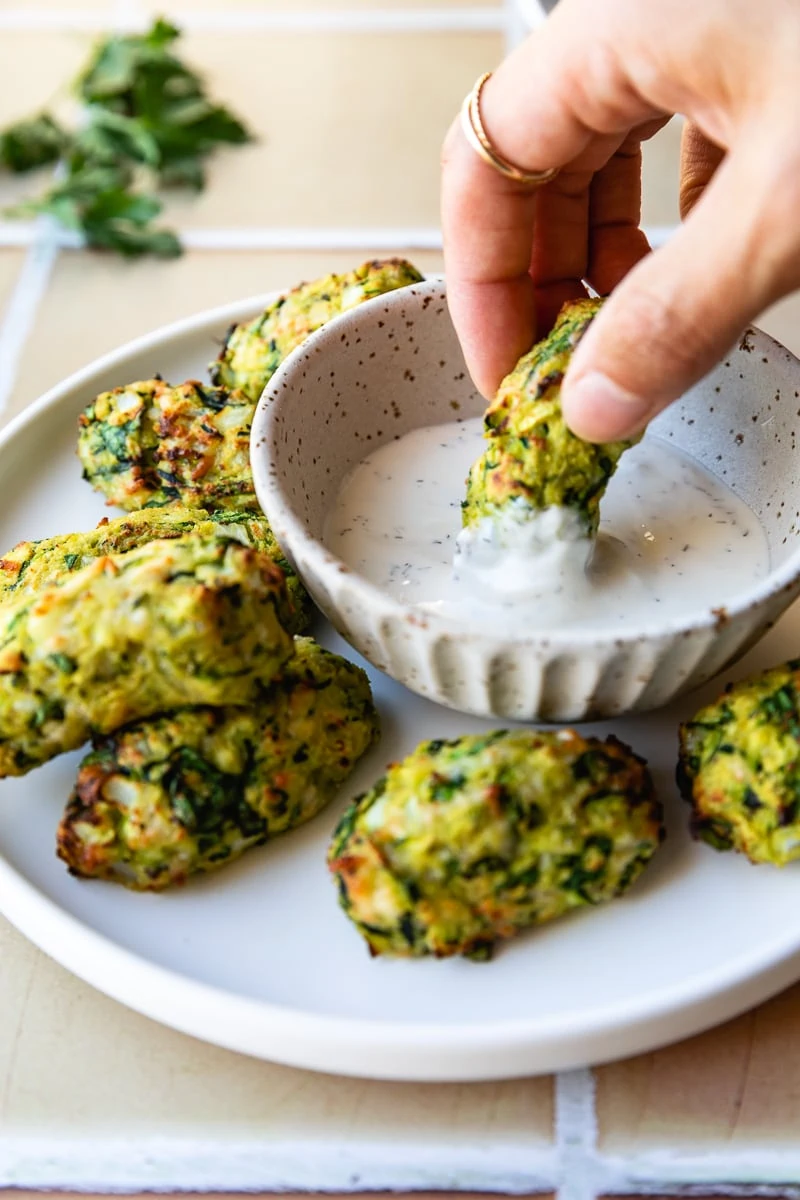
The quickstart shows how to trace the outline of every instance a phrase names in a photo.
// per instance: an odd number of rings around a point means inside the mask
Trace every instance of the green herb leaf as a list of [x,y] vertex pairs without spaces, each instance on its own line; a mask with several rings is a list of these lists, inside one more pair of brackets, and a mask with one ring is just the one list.
[[87,244],[95,247],[115,251],[128,258],[137,258],[147,254],[166,259],[182,256],[183,249],[179,239],[173,231],[166,229],[145,229],[125,226],[117,223],[113,226],[87,222],[86,229]]
[[192,157],[177,158],[162,165],[159,174],[159,181],[162,187],[168,188],[179,187],[186,187],[198,192],[204,189],[206,180],[205,171],[200,159]]
[[71,675],[77,670],[78,664],[73,658],[66,654],[61,652],[55,652],[49,655],[50,660],[57,669],[64,674]]
[[121,102],[117,111],[125,111],[124,105],[140,82],[142,74],[154,68],[163,70],[166,65],[188,74],[177,59],[168,53],[168,48],[180,35],[180,29],[159,17],[147,33],[142,35],[112,36],[98,45],[89,63],[77,80],[77,92],[85,102],[104,104],[115,101]]
[[86,166],[57,185],[41,199],[12,210],[12,215],[36,213],[51,215],[67,228],[79,231],[90,246],[116,251],[126,257],[138,257],[147,253],[166,258],[175,257],[183,252],[176,234],[170,231],[149,228],[149,223],[161,210],[161,202],[154,196],[129,190],[129,173],[119,168]]
[[69,164],[71,172],[82,168],[87,165],[115,165],[128,161],[158,168],[161,161],[161,154],[158,142],[141,121],[99,108],[90,110],[90,122],[74,139],[70,147]]
[[31,119],[21,121],[8,127],[0,136],[0,163],[16,173],[22,173],[58,160],[68,140],[68,136],[54,120],[46,112]]
[[146,188],[147,178],[161,186],[202,190],[205,185],[204,159],[220,145],[240,145],[252,139],[250,132],[232,112],[208,99],[202,78],[172,53],[180,29],[159,18],[145,34],[106,37],[95,49],[87,66],[76,82],[76,91],[88,107],[88,122],[76,133],[65,132],[46,114],[11,127],[0,135],[0,163],[18,172],[61,159],[64,175],[43,197],[24,202],[8,211],[9,216],[47,214],[66,228],[80,233],[87,245],[111,250],[130,258],[150,253],[167,259],[183,252],[174,232],[150,227],[162,205]]
[[240,145],[251,140],[251,135],[242,122],[228,109],[209,101],[201,77],[180,61],[170,50],[179,33],[176,27],[159,19],[146,35],[128,35],[109,39],[99,46],[89,67],[78,80],[78,92],[85,101],[120,118],[137,121],[143,137],[156,145],[156,156],[146,160],[158,168],[162,184],[188,186],[200,191],[204,184],[204,174],[200,160],[221,144]]

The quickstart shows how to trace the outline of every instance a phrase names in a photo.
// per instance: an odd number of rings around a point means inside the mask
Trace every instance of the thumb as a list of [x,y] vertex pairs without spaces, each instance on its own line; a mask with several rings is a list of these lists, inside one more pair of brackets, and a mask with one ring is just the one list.
[[790,175],[798,168],[782,147],[755,142],[728,155],[683,225],[664,247],[639,262],[613,292],[579,345],[562,387],[564,418],[576,434],[590,441],[607,441],[630,436],[706,374],[760,311],[800,283],[800,237],[792,211],[797,188]]

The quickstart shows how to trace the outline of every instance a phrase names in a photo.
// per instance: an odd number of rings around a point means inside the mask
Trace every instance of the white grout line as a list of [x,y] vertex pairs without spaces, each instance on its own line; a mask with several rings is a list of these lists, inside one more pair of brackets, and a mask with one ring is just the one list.
[[7,304],[4,318],[0,327],[0,414],[8,405],[17,379],[20,362],[41,302],[45,294],[58,253],[58,240],[49,218],[42,218],[34,224],[38,235],[30,246]]
[[599,1157],[600,1172],[598,1178],[603,1193],[612,1195],[649,1194],[703,1194],[800,1196],[800,1149],[772,1149],[755,1146],[741,1147],[730,1145],[708,1152],[697,1146],[634,1153],[627,1157],[610,1155]]
[[595,1082],[591,1070],[587,1068],[560,1073],[555,1078],[555,1133],[559,1178],[557,1200],[597,1200],[597,1124],[595,1102]]
[[[506,19],[503,9],[497,6],[360,9],[287,10],[237,9],[233,6],[222,11],[197,12],[189,9],[178,18],[181,28],[193,32],[213,32],[230,34],[244,31],[306,33],[332,32],[355,33],[440,32],[504,32]],[[108,27],[109,17],[100,10],[35,8],[19,6],[0,11],[0,31],[13,32],[40,30],[102,32]],[[113,21],[118,29],[134,31],[144,28],[149,18],[138,13],[134,6],[118,5]]]
[[198,250],[326,250],[351,249],[367,247],[383,251],[398,248],[440,250],[442,246],[441,231],[436,228],[365,228],[343,229],[283,228],[278,227],[259,229],[230,229],[188,230],[179,234],[186,248]]
[[741,1198],[756,1197],[773,1198],[773,1200],[800,1200],[800,1186],[796,1182],[771,1184],[724,1182],[702,1183],[673,1183],[654,1180],[643,1184],[635,1183],[622,1190],[622,1194],[644,1195],[657,1197],[662,1200],[666,1193],[674,1197],[694,1197],[703,1198],[714,1196]]
[[115,28],[120,31],[143,22],[144,18],[142,14],[137,0],[113,0],[113,23]]
[[[439,250],[443,244],[439,228],[367,227],[348,228],[272,227],[254,228],[238,227],[229,229],[219,228],[178,231],[185,248],[196,250],[233,250],[237,251],[274,250],[330,250],[355,248],[392,249],[397,247]],[[0,220],[0,248],[29,246],[37,239],[35,222],[12,222]],[[79,249],[83,244],[79,234],[61,229],[55,234],[59,247],[66,249]]]
[[[179,231],[184,247],[191,250],[240,251],[270,250],[285,251],[356,249],[392,250],[398,248],[440,250],[443,243],[439,228],[368,227],[346,228],[273,227],[255,228],[240,227],[228,229],[202,229]],[[0,219],[0,248],[32,245],[37,239],[35,222],[5,222]],[[54,235],[58,245],[64,249],[79,249],[83,244],[79,234],[59,228]]]
[[94,1191],[133,1191],[252,1192],[313,1191],[335,1192],[439,1190],[443,1191],[500,1192],[515,1196],[552,1190],[556,1163],[551,1149],[518,1143],[492,1143],[490,1138],[428,1145],[418,1139],[395,1138],[390,1142],[354,1138],[287,1140],[266,1135],[241,1141],[139,1136],[134,1147],[130,1140],[111,1137],[56,1139],[49,1137],[0,1137],[0,1187]]
[[422,1191],[475,1192],[530,1196],[557,1191],[558,1200],[596,1200],[602,1196],[755,1196],[800,1200],[800,1151],[768,1148],[658,1151],[626,1157],[597,1154],[593,1083],[589,1070],[568,1072],[556,1077],[556,1148],[488,1139],[438,1141],[434,1146],[411,1135],[387,1142],[369,1138],[310,1138],[298,1140],[260,1136],[242,1140],[143,1136],[132,1149],[131,1141],[107,1136],[57,1139],[32,1135],[0,1136],[0,1187],[108,1192],[166,1191],[275,1193],[284,1191],[357,1193]]
[[[239,227],[230,229],[215,228],[178,231],[186,247],[195,250],[241,251],[270,250],[327,250],[369,248],[377,250],[390,250],[398,247],[414,249],[440,250],[442,246],[441,230],[434,227],[350,227],[337,228],[289,227]],[[31,246],[37,239],[36,222],[0,221],[0,249]],[[78,235],[64,230],[55,230],[53,236],[58,246],[64,249],[79,249],[83,243]],[[646,227],[645,232],[654,247],[661,246],[674,231],[675,226]]]
[[525,7],[524,0],[505,0],[505,29],[506,49],[509,53],[522,42],[532,29],[543,23],[545,16],[544,10],[533,11],[532,6]]
[[528,30],[540,24],[546,17],[546,8],[541,5],[538,0],[511,0],[511,2],[517,10],[518,17],[520,21]]
[[[36,222],[31,221],[0,221],[0,248],[15,248],[31,246],[37,238]],[[62,239],[58,234],[60,245]]]

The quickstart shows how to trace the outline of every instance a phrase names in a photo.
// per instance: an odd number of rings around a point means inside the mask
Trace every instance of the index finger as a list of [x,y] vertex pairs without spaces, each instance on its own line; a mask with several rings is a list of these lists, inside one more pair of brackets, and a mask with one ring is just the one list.
[[469,146],[458,125],[453,127],[445,145],[442,182],[442,222],[448,305],[471,374],[479,390],[487,396],[493,394],[509,360],[515,360],[530,347],[535,326],[535,294],[529,271],[531,258],[535,199],[533,194],[503,178],[482,162]]
[[[490,396],[509,367],[532,345],[535,335],[535,292],[530,270],[533,248],[536,193],[503,177],[477,157],[456,122],[446,138],[443,159],[442,192],[442,221],[449,307],[471,373],[479,389]],[[559,21],[559,10],[502,64],[483,89],[481,111],[486,132],[501,155],[527,171],[542,171],[578,160],[596,138],[609,141],[608,158],[629,128],[658,113],[629,87],[619,87],[619,96],[586,99],[587,45],[573,18]],[[579,116],[576,96],[581,96],[591,120]],[[592,50],[598,51],[597,30],[593,30]]]

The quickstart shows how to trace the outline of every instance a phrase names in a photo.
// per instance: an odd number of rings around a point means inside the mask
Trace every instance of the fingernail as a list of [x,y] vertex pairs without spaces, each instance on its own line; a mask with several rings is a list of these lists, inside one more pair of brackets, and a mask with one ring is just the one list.
[[652,407],[652,402],[621,387],[607,376],[599,372],[590,372],[571,383],[567,377],[562,395],[562,406],[565,419],[568,425],[578,436],[590,441],[606,441],[624,437],[637,431],[647,419]]

